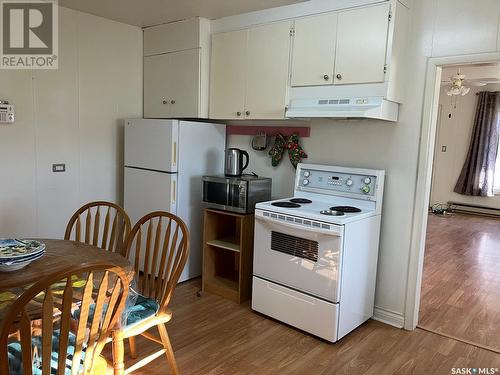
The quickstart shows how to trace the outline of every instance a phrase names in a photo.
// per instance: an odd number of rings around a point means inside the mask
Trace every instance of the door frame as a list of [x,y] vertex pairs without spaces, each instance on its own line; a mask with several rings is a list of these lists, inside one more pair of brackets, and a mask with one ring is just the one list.
[[418,315],[420,304],[421,283],[422,279],[427,225],[428,205],[431,187],[435,143],[440,89],[441,71],[443,65],[461,65],[475,63],[500,62],[500,52],[433,58],[428,59],[424,97],[424,102],[421,120],[421,128],[418,158],[416,184],[412,224],[406,295],[404,329],[409,330],[414,330],[418,323]]

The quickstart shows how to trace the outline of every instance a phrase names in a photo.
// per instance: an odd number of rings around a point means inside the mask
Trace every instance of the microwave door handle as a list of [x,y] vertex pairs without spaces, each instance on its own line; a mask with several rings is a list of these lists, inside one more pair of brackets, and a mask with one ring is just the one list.
[[225,184],[225,205],[227,206],[231,206],[232,197],[231,196],[231,185],[229,184]]
[[336,236],[342,236],[343,232],[343,228],[339,228],[336,230],[332,231],[314,227],[309,227],[301,225],[298,225],[282,221],[277,221],[273,219],[261,216],[255,216],[255,219],[258,220],[269,222],[295,229],[299,229],[305,231],[315,233],[319,233],[331,235]]

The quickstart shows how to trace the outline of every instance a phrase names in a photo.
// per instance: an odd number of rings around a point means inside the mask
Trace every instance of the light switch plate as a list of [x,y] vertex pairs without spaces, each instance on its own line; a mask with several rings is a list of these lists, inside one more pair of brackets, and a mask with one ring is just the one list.
[[63,172],[65,172],[66,169],[65,164],[53,164],[52,167],[52,171],[56,173]]

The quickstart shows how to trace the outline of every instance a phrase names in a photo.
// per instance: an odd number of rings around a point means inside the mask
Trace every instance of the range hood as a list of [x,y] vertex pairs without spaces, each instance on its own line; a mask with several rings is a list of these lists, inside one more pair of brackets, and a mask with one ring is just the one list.
[[324,97],[320,98],[294,99],[290,100],[290,105],[286,113],[286,117],[291,118],[360,118],[375,119],[395,122],[398,121],[398,114],[399,104],[385,99],[382,97],[352,97],[332,98]]

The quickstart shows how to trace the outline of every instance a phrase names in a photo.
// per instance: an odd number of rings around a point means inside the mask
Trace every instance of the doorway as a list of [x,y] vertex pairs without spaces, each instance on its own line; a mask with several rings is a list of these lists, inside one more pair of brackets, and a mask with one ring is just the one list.
[[[479,98],[478,94],[484,91],[491,92],[500,91],[500,67],[497,62],[476,64],[435,66],[437,82],[432,108],[434,127],[430,126],[428,141],[434,148],[428,150],[429,163],[427,183],[426,208],[434,207],[434,212],[424,216],[422,228],[426,228],[421,245],[425,244],[425,250],[420,253],[421,294],[416,293],[414,324],[418,315],[418,327],[494,350],[500,351],[500,195],[493,195],[500,193],[500,159],[496,173],[492,177],[490,197],[457,194],[457,180],[464,170],[471,172],[465,166],[471,143],[478,141],[472,137]],[[411,287],[411,279],[409,279],[409,292]]]

